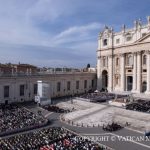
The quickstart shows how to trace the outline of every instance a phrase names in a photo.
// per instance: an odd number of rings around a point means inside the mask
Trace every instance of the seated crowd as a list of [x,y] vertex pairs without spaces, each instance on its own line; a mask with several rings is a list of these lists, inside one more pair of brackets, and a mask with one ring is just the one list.
[[13,105],[9,105],[5,106],[0,106],[0,120],[1,118],[0,125],[0,133],[5,133],[10,132],[21,129],[27,128],[33,126],[39,125],[45,121],[45,120],[42,116],[38,116],[33,113],[25,108],[20,107]]
[[139,100],[137,100],[134,102],[130,103],[126,105],[126,109],[138,111],[145,112],[150,112],[150,101],[138,99]]
[[104,92],[98,92],[96,93],[90,93],[82,94],[84,95],[80,96],[81,98],[90,99],[92,101],[101,102],[105,102],[107,100],[114,99],[115,98],[115,94]]
[[43,108],[49,111],[55,112],[58,113],[66,113],[71,111],[68,109],[63,109],[57,106],[53,105],[45,105],[47,106],[43,106]]
[[62,128],[47,128],[39,130],[33,132],[25,133],[27,134],[18,135],[4,139],[3,138],[0,142],[0,147],[4,150],[104,150],[105,148],[100,145],[96,144],[95,143],[84,138],[78,136],[73,133],[69,132],[66,130]]

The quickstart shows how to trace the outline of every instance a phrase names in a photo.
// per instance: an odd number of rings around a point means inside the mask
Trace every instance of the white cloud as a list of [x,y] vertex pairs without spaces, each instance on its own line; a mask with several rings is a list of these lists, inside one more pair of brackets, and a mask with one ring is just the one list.
[[103,25],[99,23],[94,23],[96,22],[92,23],[91,23],[87,25],[81,26],[77,26],[69,27],[71,28],[64,30],[66,31],[63,31],[59,34],[55,36],[53,40],[56,45],[59,44],[67,43],[72,42],[83,41],[93,39],[93,35],[92,33],[93,31],[97,31],[100,30]]
[[[99,31],[102,26],[100,23],[94,22],[87,24],[83,22],[82,25],[78,25],[78,21],[75,25],[69,24],[70,27],[66,27],[67,29],[63,31],[53,33],[50,31],[55,30],[50,28],[49,31],[45,30],[44,26],[40,28],[39,24],[41,23],[45,24],[45,22],[50,24],[53,23],[54,25],[56,20],[61,20],[63,16],[71,16],[76,13],[80,4],[80,0],[73,4],[73,1],[67,0],[59,1],[61,0],[28,0],[24,1],[16,0],[6,1],[0,0],[0,45],[5,42],[7,46],[8,43],[15,44],[21,44],[23,46],[19,48],[25,50],[23,51],[28,51],[28,47],[24,46],[23,45],[31,45],[52,46],[61,47],[60,49],[55,50],[55,57],[53,50],[53,55],[54,59],[48,60],[47,57],[44,61],[44,57],[40,59],[36,58],[36,52],[35,54],[34,59],[29,58],[30,51],[26,55],[22,51],[15,48],[0,47],[0,50],[7,51],[7,53],[2,53],[0,58],[2,62],[7,61],[16,62],[12,60],[26,61],[24,60],[35,63],[39,63],[48,64],[48,63],[57,64],[65,64],[65,65],[69,64],[69,60],[64,60],[68,56],[73,59],[79,57],[79,55],[84,56],[84,52],[83,49],[89,51],[95,51],[94,42],[90,41],[97,38],[93,33]],[[76,62],[77,65],[82,63],[87,60],[87,55],[85,55],[84,59]],[[37,49],[38,55],[42,55],[42,50],[44,54],[46,52],[41,48],[39,51]],[[73,50],[61,50],[64,48],[62,47],[75,49]],[[63,57],[59,58],[59,54],[61,56],[63,51]],[[52,48],[46,50],[51,52]],[[70,64],[74,64],[74,62],[70,62]],[[33,47],[35,52],[36,47]],[[13,51],[10,54],[9,51]]]
[[24,43],[29,44],[37,42],[35,37],[41,37],[37,35],[39,35],[40,31],[38,30],[31,24],[26,20],[26,15],[28,8],[30,5],[30,3],[24,5],[24,2],[20,2],[16,0],[11,0],[13,1],[6,1],[0,2],[0,21],[1,19],[0,28],[0,41],[14,43],[20,43],[18,44]]
[[75,26],[68,29],[60,33],[56,38],[62,38],[66,36],[78,33],[78,34],[82,33],[81,34],[86,32],[90,30],[92,30],[99,29],[101,26],[101,24],[97,23],[92,23],[87,25],[81,26]]
[[40,27],[37,26],[44,21],[51,22],[56,21],[54,20],[60,18],[64,15],[69,15],[74,14],[79,4],[78,0],[73,6],[72,1],[68,0],[61,1],[59,0],[39,0],[21,1],[16,0],[8,1],[3,1],[3,2],[0,0],[0,21],[1,19],[0,28],[0,41],[3,42],[11,43],[24,44],[35,45],[52,46],[50,45],[57,46],[62,46],[67,43],[88,40],[93,38],[92,31],[99,30],[100,30],[101,26],[101,24],[96,22],[83,25],[79,26],[78,25],[69,27],[69,28],[64,31],[62,31],[56,35],[55,34],[54,32],[53,35],[50,29],[47,33],[47,31],[44,31],[44,26],[40,28]]
[[0,41],[4,42],[21,44],[40,45],[44,45],[49,46],[47,45],[52,45],[52,40],[54,36],[51,32],[50,30],[54,30],[53,29],[49,29],[49,32],[45,31],[44,26],[40,28],[40,27],[37,26],[42,23],[49,23],[54,22],[59,18],[66,15],[70,15],[74,13],[77,6],[77,4],[72,5],[72,2],[69,0],[62,1],[58,0],[36,0],[18,1],[20,0],[4,1],[0,0],[0,21],[1,19],[0,28]]
[[52,21],[61,15],[61,14],[63,7],[59,7],[58,3],[57,5],[57,0],[56,1],[50,0],[38,0],[35,4],[30,7],[27,12],[27,17],[29,17],[30,22],[31,21],[33,20],[30,20],[31,18],[36,20],[51,21]]

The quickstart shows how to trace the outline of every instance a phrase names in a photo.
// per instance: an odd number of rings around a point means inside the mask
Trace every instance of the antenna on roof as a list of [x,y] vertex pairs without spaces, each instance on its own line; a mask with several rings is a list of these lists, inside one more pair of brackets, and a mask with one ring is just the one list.
[[122,26],[122,31],[125,32],[126,27],[124,23]]
[[150,24],[150,16],[147,16],[147,20],[149,26]]

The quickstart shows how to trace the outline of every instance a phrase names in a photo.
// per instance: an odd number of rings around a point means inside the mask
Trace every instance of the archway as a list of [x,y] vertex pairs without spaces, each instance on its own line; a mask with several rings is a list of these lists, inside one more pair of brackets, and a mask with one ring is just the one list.
[[108,72],[105,70],[103,70],[102,75],[102,88],[107,89],[108,85]]
[[147,83],[148,82],[144,81],[142,83],[142,92],[145,92],[147,88]]
[[131,91],[132,89],[133,81],[133,77],[131,76],[127,76],[127,91]]

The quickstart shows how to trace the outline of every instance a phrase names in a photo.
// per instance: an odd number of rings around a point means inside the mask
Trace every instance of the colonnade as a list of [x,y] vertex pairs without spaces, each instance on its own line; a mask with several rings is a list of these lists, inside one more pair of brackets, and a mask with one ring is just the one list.
[[[140,93],[141,92],[142,82],[142,57],[141,52],[134,52],[133,55],[133,83],[132,92]],[[121,91],[125,91],[125,76],[126,78],[125,73],[125,54],[121,54],[120,57],[120,67],[121,81],[120,79],[121,83]],[[147,88],[146,93],[150,94],[150,51],[146,51],[146,55],[147,55],[146,59],[147,63],[146,62],[147,78]]]

